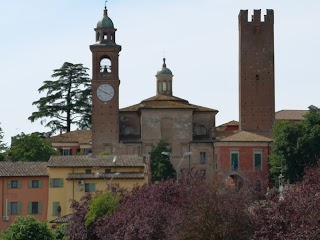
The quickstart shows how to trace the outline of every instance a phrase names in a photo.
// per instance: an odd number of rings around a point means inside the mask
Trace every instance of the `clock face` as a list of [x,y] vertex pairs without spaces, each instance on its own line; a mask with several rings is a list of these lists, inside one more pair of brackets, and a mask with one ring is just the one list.
[[114,90],[112,86],[108,84],[103,84],[99,86],[97,90],[97,96],[101,101],[105,102],[109,101],[113,98],[114,94]]

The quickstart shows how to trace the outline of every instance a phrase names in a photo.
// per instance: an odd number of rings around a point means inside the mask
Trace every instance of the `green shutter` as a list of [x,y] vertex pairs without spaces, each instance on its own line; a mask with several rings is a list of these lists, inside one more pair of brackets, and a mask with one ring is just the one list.
[[11,186],[11,180],[9,180],[8,183],[8,187],[10,190]]
[[8,201],[7,204],[7,215],[10,215],[11,213],[11,202]]
[[38,214],[42,214],[42,203],[40,202],[38,202]]
[[21,180],[18,180],[18,188],[21,188],[22,184]]
[[17,205],[17,213],[20,214],[21,214],[21,202],[18,202]]
[[38,180],[39,182],[39,188],[42,188],[42,180]]
[[50,187],[51,189],[53,186],[53,179],[51,177],[49,181]]
[[28,202],[28,214],[32,214],[32,202]]
[[58,216],[58,210],[57,212],[58,207],[60,204],[60,202],[53,202],[53,211],[52,215],[54,216]]
[[61,179],[63,178],[59,179],[60,183],[59,186],[62,187],[63,187],[63,179]]
[[95,192],[95,183],[91,183],[89,186],[90,192]]
[[32,180],[29,180],[28,183],[28,187],[31,188],[32,188]]

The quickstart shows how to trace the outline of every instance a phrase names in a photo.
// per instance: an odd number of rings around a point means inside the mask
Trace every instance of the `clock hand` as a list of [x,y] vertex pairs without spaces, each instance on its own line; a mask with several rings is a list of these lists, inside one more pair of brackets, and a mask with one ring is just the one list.
[[109,93],[104,91],[100,89],[98,90],[106,94],[111,95]]

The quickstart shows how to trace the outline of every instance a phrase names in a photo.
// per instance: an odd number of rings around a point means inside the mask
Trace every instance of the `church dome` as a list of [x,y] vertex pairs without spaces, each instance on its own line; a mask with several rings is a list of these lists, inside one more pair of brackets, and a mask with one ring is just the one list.
[[161,74],[172,75],[172,71],[170,69],[166,67],[165,58],[163,58],[163,63],[164,61],[162,68],[163,69],[160,69],[157,73],[157,75]]
[[104,10],[104,15],[102,19],[103,20],[100,20],[97,24],[97,28],[114,28],[114,25],[112,21],[108,16],[107,11],[107,9]]

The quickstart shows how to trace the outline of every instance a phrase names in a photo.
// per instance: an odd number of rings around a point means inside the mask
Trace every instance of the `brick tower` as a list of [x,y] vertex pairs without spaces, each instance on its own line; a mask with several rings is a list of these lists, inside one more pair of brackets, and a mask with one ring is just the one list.
[[111,153],[114,146],[118,144],[119,140],[119,88],[120,82],[119,78],[118,63],[119,52],[121,51],[121,46],[116,44],[115,39],[115,34],[116,30],[111,19],[108,16],[107,10],[105,7],[103,18],[97,23],[97,27],[95,29],[96,43],[89,46],[92,53],[92,146],[93,154],[96,155],[104,151]]
[[267,10],[267,13],[264,17],[264,21],[261,21],[261,10],[254,10],[254,14],[252,17],[252,21],[248,21],[248,10],[241,10],[239,14],[239,110],[240,130],[247,131],[271,131],[275,116],[274,64],[274,14],[273,10]]

